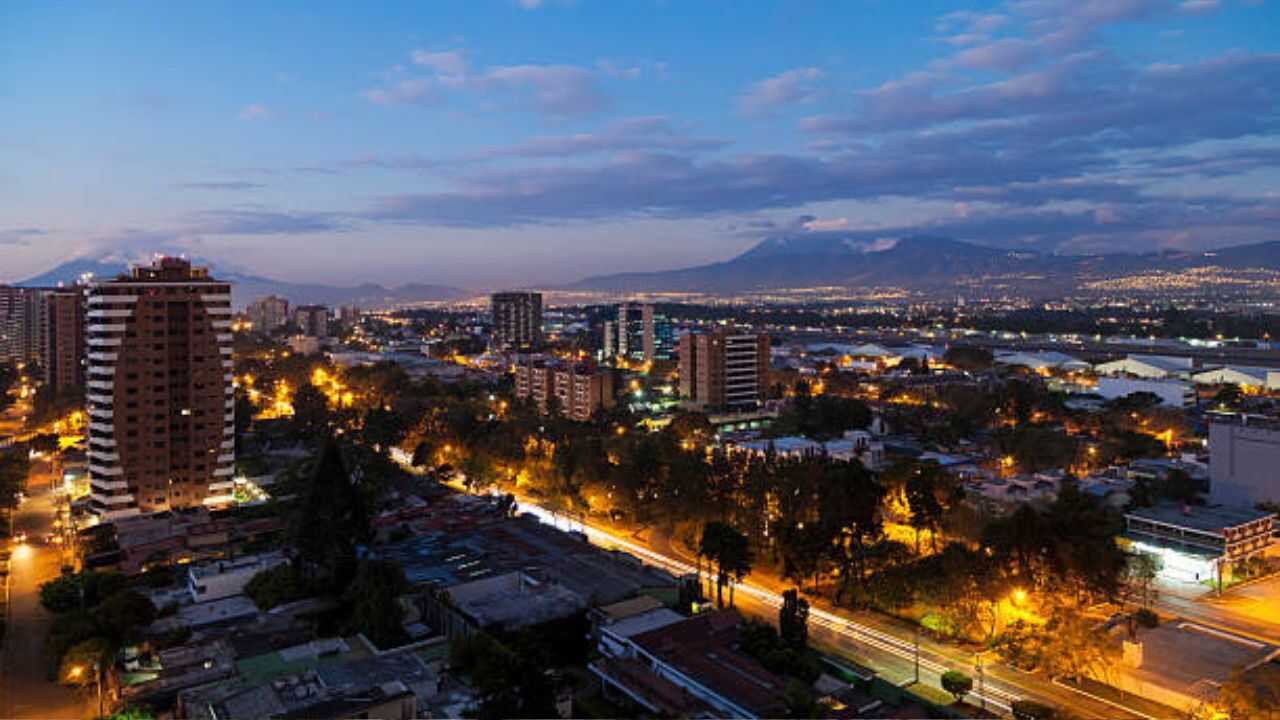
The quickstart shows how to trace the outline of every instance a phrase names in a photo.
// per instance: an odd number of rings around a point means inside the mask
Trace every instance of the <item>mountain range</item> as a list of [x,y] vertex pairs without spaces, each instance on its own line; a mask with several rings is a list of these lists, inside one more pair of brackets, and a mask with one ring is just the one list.
[[[219,269],[206,262],[192,261],[200,265],[209,265],[212,276],[233,284],[233,303],[239,308],[258,298],[273,294],[285,297],[293,304],[321,304],[333,306],[346,306],[353,305],[364,308],[382,308],[422,302],[460,300],[470,296],[468,291],[455,287],[429,284],[413,283],[391,288],[371,283],[348,287],[309,283],[294,283]],[[45,287],[71,284],[87,273],[99,279],[112,277],[128,272],[128,263],[106,259],[79,259],[66,262],[46,272],[18,283],[19,285]]]
[[863,236],[826,232],[811,236],[783,237],[765,240],[731,260],[677,270],[606,275],[587,278],[572,285],[568,289],[607,292],[693,292],[725,294],[774,289],[828,287],[897,287],[925,291],[950,292],[962,287],[999,288],[1035,296],[1049,296],[1080,289],[1085,283],[1155,272],[1180,272],[1191,268],[1215,266],[1230,270],[1257,269],[1280,271],[1280,241],[1230,247],[1204,252],[1175,251],[1141,254],[1066,255],[990,247],[943,237],[915,236],[896,240],[868,242]]

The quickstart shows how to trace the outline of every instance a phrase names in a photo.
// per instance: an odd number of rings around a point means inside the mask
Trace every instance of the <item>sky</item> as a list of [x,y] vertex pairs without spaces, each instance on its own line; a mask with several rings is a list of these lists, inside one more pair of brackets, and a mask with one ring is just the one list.
[[709,2],[686,0],[482,0],[414,2],[7,2],[0,3],[0,281],[18,281],[71,258],[179,253],[276,279],[325,282],[440,283],[474,288],[571,282],[587,275],[681,267],[727,259],[768,238],[819,233],[882,241],[914,234],[944,235],[994,246],[1067,253],[1207,248],[1280,239],[1280,0],[872,0]]

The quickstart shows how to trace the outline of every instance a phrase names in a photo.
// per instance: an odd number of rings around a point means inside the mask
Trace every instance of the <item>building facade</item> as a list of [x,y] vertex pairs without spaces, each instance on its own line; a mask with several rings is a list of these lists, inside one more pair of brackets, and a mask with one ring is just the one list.
[[499,292],[491,295],[492,335],[492,343],[495,348],[501,350],[526,350],[536,348],[543,343],[543,299],[541,293],[531,292]]
[[262,332],[270,332],[288,324],[290,317],[288,300],[280,296],[270,295],[254,301],[247,306],[246,315],[255,330]]
[[327,307],[322,305],[303,305],[295,308],[293,315],[294,322],[303,336],[318,338],[326,338],[328,334],[328,324],[329,312]]
[[1266,418],[1241,415],[1212,415],[1209,429],[1210,473],[1210,499],[1211,503],[1251,507],[1260,502],[1280,502],[1280,426],[1280,422]]
[[0,286],[0,362],[34,363],[44,367],[47,361],[48,327],[46,296],[54,290],[48,288],[34,288],[11,286]]
[[618,306],[616,319],[605,323],[603,332],[604,340],[603,355],[608,358],[618,358],[628,362],[645,363],[671,359],[674,351],[674,337],[671,322],[665,314],[658,312],[653,304],[622,303]]
[[88,293],[86,342],[88,350],[87,407],[89,418],[90,509],[106,518],[195,506],[228,504],[233,497],[234,417],[230,284],[212,279],[205,268],[193,268],[185,258],[163,258],[151,266],[133,268],[130,275],[92,285]]
[[718,328],[714,331],[703,333],[691,333],[681,336],[679,343],[679,378],[681,399],[687,406],[700,410],[729,411],[748,411],[758,408],[763,402],[770,358],[770,341],[768,335],[729,328]]
[[589,421],[598,411],[614,407],[612,373],[589,363],[560,363],[537,358],[531,358],[517,365],[515,373],[515,390],[517,398],[533,400],[540,412],[545,413],[554,405],[562,415],[574,421],[583,422]]
[[48,348],[46,355],[45,380],[56,394],[84,389],[86,352],[85,337],[86,307],[86,289],[79,286],[50,292],[47,297],[47,328],[46,337]]

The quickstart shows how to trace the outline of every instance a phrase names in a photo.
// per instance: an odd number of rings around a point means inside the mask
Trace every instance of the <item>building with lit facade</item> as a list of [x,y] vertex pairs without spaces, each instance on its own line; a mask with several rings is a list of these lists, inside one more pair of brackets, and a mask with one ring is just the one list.
[[652,362],[671,359],[674,351],[674,336],[671,322],[665,314],[657,311],[654,305],[637,303],[620,303],[617,309],[616,319],[605,323],[603,333],[604,340],[603,355],[607,358],[618,358],[628,362]]
[[679,383],[681,400],[686,406],[703,411],[748,411],[758,409],[764,400],[770,360],[770,340],[769,335],[722,327],[709,332],[684,334],[679,341]]
[[515,393],[517,398],[531,400],[544,415],[554,406],[563,415],[569,419],[580,422],[589,421],[599,410],[612,408],[614,403],[612,373],[591,363],[566,363],[534,357],[527,359],[517,365],[515,371]]
[[193,267],[186,259],[164,257],[151,266],[133,268],[130,274],[90,286],[87,303],[87,398],[90,493],[90,510],[106,518],[195,506],[229,504],[233,498],[234,438],[234,405],[232,381],[231,286],[210,277],[206,268]]
[[492,343],[495,349],[507,351],[512,350],[527,350],[539,347],[543,340],[543,299],[541,293],[533,292],[499,292],[491,295]]
[[1186,582],[1200,582],[1206,580],[1229,579],[1232,566],[1239,561],[1264,553],[1272,544],[1275,513],[1245,507],[1201,506],[1188,506],[1166,503],[1152,507],[1132,509],[1126,513],[1124,538],[1131,550],[1157,556],[1161,561],[1162,575],[1170,579]]

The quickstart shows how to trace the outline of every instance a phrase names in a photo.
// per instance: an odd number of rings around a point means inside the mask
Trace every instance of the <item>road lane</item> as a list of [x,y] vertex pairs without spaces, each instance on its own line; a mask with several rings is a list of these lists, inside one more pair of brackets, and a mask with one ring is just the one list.
[[82,718],[86,707],[83,696],[49,679],[52,660],[45,655],[44,642],[51,619],[39,602],[39,585],[58,576],[61,570],[62,554],[60,548],[43,545],[43,537],[52,530],[54,514],[53,496],[50,491],[51,469],[47,461],[35,461],[28,479],[26,500],[15,515],[15,529],[28,532],[29,542],[15,548],[11,560],[9,613],[0,676],[0,718],[41,719]]

